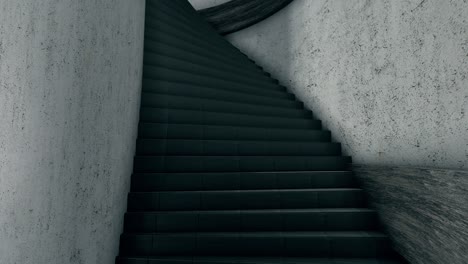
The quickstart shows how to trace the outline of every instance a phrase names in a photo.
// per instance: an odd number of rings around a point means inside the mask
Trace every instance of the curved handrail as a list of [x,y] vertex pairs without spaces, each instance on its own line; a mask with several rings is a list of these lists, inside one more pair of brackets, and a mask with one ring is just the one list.
[[202,16],[222,35],[224,35],[238,31],[257,23],[267,18],[283,8],[294,0],[231,0],[229,2],[212,7],[200,10],[197,12]]

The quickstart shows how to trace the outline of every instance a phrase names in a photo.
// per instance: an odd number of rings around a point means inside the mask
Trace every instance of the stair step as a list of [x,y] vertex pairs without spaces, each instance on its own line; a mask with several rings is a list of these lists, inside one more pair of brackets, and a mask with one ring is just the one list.
[[[170,81],[147,79],[143,79],[143,92],[157,92],[162,91],[165,93],[174,93],[177,95],[194,95],[199,94],[199,97],[211,97],[215,99],[221,98],[224,99],[248,102],[260,102],[264,104],[279,106],[284,105],[298,107],[303,107],[303,102],[295,101],[295,97],[290,93],[282,91],[277,91],[261,89],[256,89],[252,90],[247,87],[236,87],[236,89],[232,89],[220,87],[216,88],[200,86],[200,85],[184,83],[175,81]],[[250,96],[251,99],[245,98]]]
[[147,93],[142,93],[141,104],[143,107],[164,108],[191,110],[205,111],[229,113],[249,114],[256,115],[287,117],[300,118],[313,118],[312,112],[303,109],[258,105],[246,103],[224,101],[222,100],[205,99],[193,97],[170,95]]
[[177,257],[155,256],[153,257],[118,257],[116,264],[394,264],[407,263],[396,260],[379,258],[315,258],[293,257],[223,257],[209,256],[205,257],[201,256],[189,257]]
[[330,131],[321,130],[299,129],[275,128],[247,127],[224,126],[208,125],[184,124],[152,123],[140,123],[138,131],[140,138],[160,138],[183,139],[188,139],[221,140],[225,139],[236,140],[260,140],[297,141],[320,142],[328,142],[332,139]]
[[172,232],[240,232],[263,231],[343,231],[376,230],[378,226],[377,214],[374,210],[363,208],[341,208],[337,209],[287,209],[265,210],[239,210],[217,211],[184,211],[162,212],[130,212],[125,215],[125,233]]
[[218,155],[225,156],[287,156],[334,156],[341,155],[341,146],[339,143],[323,142],[296,142],[274,141],[249,141],[227,140],[202,140],[180,139],[137,139],[137,155],[177,155],[214,156]]
[[351,161],[351,157],[335,156],[136,156],[134,160],[134,172],[228,172],[257,172],[261,171],[265,172],[270,171],[331,171],[346,170]]
[[310,172],[235,172],[227,173],[223,172],[219,173],[137,173],[132,176],[132,191],[168,191],[177,190],[181,191],[200,190],[220,190],[285,189],[318,188],[351,188],[357,185],[352,172],[346,171],[312,171]]
[[259,232],[203,233],[164,233],[142,234],[122,234],[121,239],[121,254],[131,256],[147,256],[164,255],[169,256],[216,255],[221,256],[225,255],[248,256],[303,256],[326,257],[365,257],[388,256],[393,255],[388,237],[378,232],[354,231],[356,232]]
[[163,211],[212,210],[261,209],[293,209],[316,208],[358,208],[366,205],[365,197],[362,189],[356,188],[323,188],[319,189],[279,189],[257,190],[234,190],[212,191],[172,191],[150,192],[130,192],[128,198],[128,211],[152,211],[159,210]]
[[302,129],[308,128],[313,129],[321,129],[321,121],[312,119],[290,118],[240,114],[228,113],[221,113],[204,111],[190,110],[159,108],[142,107],[140,111],[140,122],[147,123],[168,123],[191,124],[207,125],[232,126],[261,127],[295,128]]
[[272,83],[257,84],[245,83],[210,76],[191,73],[174,70],[168,68],[155,66],[145,65],[143,72],[143,77],[147,79],[161,80],[170,81],[193,84],[208,87],[214,87],[214,88],[223,86],[227,89],[233,90],[240,89],[247,87],[251,89],[261,89],[271,91],[278,91],[285,92],[287,91],[285,87]]

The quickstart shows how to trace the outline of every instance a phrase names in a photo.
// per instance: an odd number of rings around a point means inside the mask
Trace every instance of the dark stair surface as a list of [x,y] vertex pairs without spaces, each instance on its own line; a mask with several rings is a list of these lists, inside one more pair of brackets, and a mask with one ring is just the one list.
[[121,264],[246,263],[294,263],[351,264],[406,263],[392,248],[389,238],[383,233],[376,212],[369,208],[363,190],[357,185],[349,168],[350,157],[342,156],[340,144],[331,141],[330,131],[322,129],[321,123],[294,95],[212,29],[185,0],[147,0],[143,84],[138,139],[130,192],[128,196],[128,211],[125,215],[124,228],[120,243],[120,253],[115,262]]

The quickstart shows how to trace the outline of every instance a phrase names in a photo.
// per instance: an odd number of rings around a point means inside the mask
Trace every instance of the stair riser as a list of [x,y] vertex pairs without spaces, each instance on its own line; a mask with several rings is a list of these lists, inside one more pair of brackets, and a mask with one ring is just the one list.
[[364,257],[387,256],[391,256],[391,248],[389,240],[385,237],[329,237],[325,235],[321,236],[296,236],[270,237],[266,235],[247,234],[240,236],[235,234],[227,235],[192,235],[180,234],[162,235],[124,235],[121,239],[121,249],[122,255],[139,256],[172,256],[176,255],[181,256],[201,255],[236,256],[299,256],[330,257]]
[[275,213],[256,211],[252,212],[238,211],[231,211],[191,212],[159,213],[128,213],[125,217],[125,232],[129,233],[180,232],[256,232],[279,231],[351,231],[376,230],[378,227],[377,214],[371,211],[359,212],[273,212]]
[[280,209],[327,208],[357,208],[365,206],[365,197],[362,190],[342,190],[328,191],[324,190],[316,191],[312,190],[304,191],[282,191],[244,191],[240,192],[232,191],[188,192],[130,193],[128,199],[128,211],[148,211],[161,210],[165,211],[184,210],[217,210],[260,209]]
[[218,126],[200,125],[182,124],[140,123],[138,132],[140,138],[160,138],[183,139],[190,139],[221,140],[225,139],[230,140],[249,140],[296,141],[319,142],[329,142],[331,139],[331,135],[329,131],[315,130],[285,129],[267,128],[236,127],[228,126]]
[[341,148],[339,143],[320,143],[298,142],[279,142],[257,141],[241,141],[227,140],[223,141],[217,140],[167,140],[163,139],[159,140],[142,139],[137,141],[137,155],[179,155],[214,156],[218,155],[225,156],[291,156],[336,156],[341,155]]
[[144,93],[141,100],[141,106],[146,107],[165,108],[215,112],[230,113],[272,116],[300,118],[312,118],[312,112],[301,109],[274,107],[258,105],[243,103],[239,103],[196,98],[176,96]]
[[187,110],[152,108],[142,108],[140,112],[140,122],[168,123],[191,124],[206,125],[229,126],[261,127],[282,128],[292,128],[303,129],[307,128],[312,129],[321,129],[321,121],[305,119],[283,118],[276,118],[264,116],[258,116],[224,113],[207,112]]
[[184,191],[207,190],[246,190],[275,189],[290,189],[313,188],[352,188],[357,186],[354,178],[352,174],[347,172],[323,172],[295,173],[290,173],[174,173],[136,174],[132,175],[132,191],[168,191],[175,190]]
[[200,156],[136,156],[134,160],[134,172],[148,172],[152,173],[161,172],[262,172],[285,171],[339,171],[346,170],[351,159],[347,157],[307,157],[271,156]]

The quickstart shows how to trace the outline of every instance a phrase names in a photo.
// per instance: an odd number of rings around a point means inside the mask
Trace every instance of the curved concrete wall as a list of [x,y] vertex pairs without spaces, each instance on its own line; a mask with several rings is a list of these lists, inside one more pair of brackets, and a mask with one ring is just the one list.
[[345,0],[325,1],[296,0],[281,11],[264,21],[242,31],[229,35],[229,40],[292,90],[324,122],[324,126],[331,130],[337,140],[343,143],[345,153],[352,155],[354,162],[359,164],[424,166],[445,168],[468,169],[468,22],[468,2],[459,0],[438,1],[434,0],[389,0],[383,1]]
[[0,6],[0,263],[13,264],[113,263],[117,254],[133,159],[139,105],[142,64],[144,17],[144,0],[118,0],[112,1],[76,0],[2,0]]

